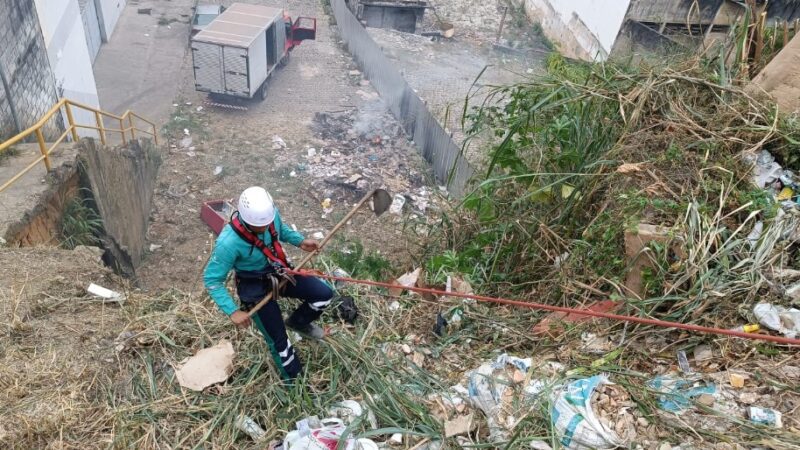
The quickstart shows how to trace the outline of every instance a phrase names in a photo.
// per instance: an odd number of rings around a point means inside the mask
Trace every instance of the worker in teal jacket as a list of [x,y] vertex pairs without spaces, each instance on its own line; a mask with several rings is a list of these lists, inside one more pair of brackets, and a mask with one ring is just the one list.
[[[204,271],[204,283],[209,294],[224,314],[228,315],[234,324],[243,328],[251,325],[249,311],[270,292],[275,292],[282,277],[282,270],[290,266],[280,242],[288,243],[311,253],[319,248],[318,242],[304,237],[284,224],[270,195],[262,187],[252,187],[245,190],[239,198],[238,210],[219,235],[214,250]],[[323,329],[313,323],[331,302],[334,292],[325,282],[310,276],[295,276],[279,294],[304,301],[289,317],[285,324],[277,301],[270,300],[253,316],[253,320],[267,342],[281,374],[286,379],[294,379],[302,369],[300,360],[288,339],[285,326],[314,338],[321,339],[324,335]],[[225,285],[230,270],[235,270],[236,291],[241,304],[238,308]]]

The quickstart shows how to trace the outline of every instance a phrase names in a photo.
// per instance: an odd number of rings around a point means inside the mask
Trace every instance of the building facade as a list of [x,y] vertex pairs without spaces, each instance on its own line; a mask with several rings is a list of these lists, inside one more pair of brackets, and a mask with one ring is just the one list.
[[[63,97],[93,106],[100,106],[92,66],[102,43],[109,40],[127,0],[0,0],[0,71],[0,140],[6,139],[36,123],[59,99]],[[57,116],[48,123],[45,129],[47,139],[55,138],[64,129],[65,117]],[[75,121],[90,124],[94,121],[93,115],[76,111]]]

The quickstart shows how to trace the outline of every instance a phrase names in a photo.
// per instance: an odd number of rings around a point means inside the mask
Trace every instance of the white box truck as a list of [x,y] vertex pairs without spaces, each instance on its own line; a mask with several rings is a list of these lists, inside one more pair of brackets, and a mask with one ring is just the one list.
[[292,49],[304,40],[316,38],[316,18],[300,17],[293,23],[281,8],[239,3],[234,3],[191,39],[195,84],[196,90],[212,94],[249,99],[259,95],[262,99],[266,97],[268,79],[277,67],[286,63]]

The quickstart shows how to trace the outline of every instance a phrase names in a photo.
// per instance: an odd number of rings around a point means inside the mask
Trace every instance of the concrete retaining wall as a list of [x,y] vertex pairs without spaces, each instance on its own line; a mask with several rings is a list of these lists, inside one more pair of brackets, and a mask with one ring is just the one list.
[[141,263],[145,249],[146,236],[157,174],[162,160],[161,155],[150,140],[143,139],[130,142],[127,147],[106,148],[98,144],[92,139],[83,139],[79,145],[80,159],[85,168],[97,208],[103,221],[105,232],[104,245],[106,252],[107,261],[117,272],[130,277],[135,276],[135,269]]

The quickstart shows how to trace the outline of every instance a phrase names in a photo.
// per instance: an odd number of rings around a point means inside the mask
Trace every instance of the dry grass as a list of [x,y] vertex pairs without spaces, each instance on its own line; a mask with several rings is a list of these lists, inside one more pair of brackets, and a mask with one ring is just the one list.
[[[784,448],[798,436],[750,426],[744,418],[722,418],[695,434],[686,423],[656,413],[653,396],[643,385],[650,376],[674,366],[674,350],[708,341],[716,351],[714,366],[703,369],[719,373],[734,368],[752,372],[762,405],[783,410],[786,428],[800,426],[790,412],[800,404],[799,383],[781,370],[794,359],[787,353],[771,355],[764,346],[725,339],[710,340],[694,336],[600,322],[575,328],[570,334],[590,331],[607,334],[623,351],[611,357],[590,353],[575,339],[538,340],[530,337],[529,329],[539,313],[481,305],[464,305],[456,301],[430,302],[413,295],[400,298],[401,308],[391,312],[388,298],[354,289],[363,315],[354,329],[327,317],[338,332],[322,344],[305,340],[297,344],[308,369],[301,384],[288,390],[279,381],[265,346],[256,331],[237,332],[207,299],[174,291],[151,295],[131,289],[122,307],[105,305],[83,295],[89,281],[124,290],[101,266],[87,264],[86,256],[56,249],[18,250],[2,249],[0,262],[24,261],[1,275],[14,283],[2,288],[3,322],[0,396],[6,406],[0,415],[0,441],[5,448],[261,448],[233,426],[238,414],[248,414],[266,429],[270,437],[280,439],[300,419],[309,415],[324,416],[327,405],[351,397],[369,406],[378,418],[378,431],[361,422],[351,431],[382,441],[395,431],[407,434],[406,449],[421,441],[440,439],[444,427],[429,396],[462,381],[463,373],[502,352],[533,357],[536,365],[546,361],[562,362],[570,371],[556,374],[556,380],[607,372],[628,391],[652,426],[637,428],[641,439],[672,441],[693,439],[703,449],[715,442],[760,442],[773,448]],[[231,339],[237,352],[234,372],[229,381],[200,394],[181,390],[174,377],[173,367],[187,356],[222,339]],[[553,438],[548,416],[549,399],[543,398],[531,405],[514,405],[521,412],[509,448],[524,448],[533,437]],[[465,310],[462,322],[440,338],[431,333],[437,311],[446,314],[455,306]],[[399,348],[405,342],[424,357],[416,366]],[[487,442],[488,431],[483,421],[470,439],[477,444]],[[458,446],[453,438],[444,441],[446,449]],[[706,421],[714,414],[697,412]],[[129,332],[123,342],[117,338],[123,331]]]

